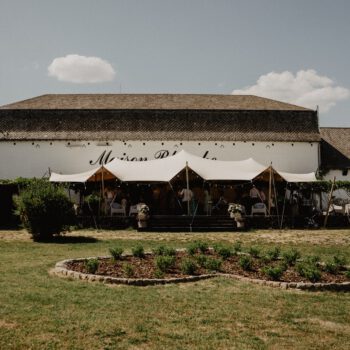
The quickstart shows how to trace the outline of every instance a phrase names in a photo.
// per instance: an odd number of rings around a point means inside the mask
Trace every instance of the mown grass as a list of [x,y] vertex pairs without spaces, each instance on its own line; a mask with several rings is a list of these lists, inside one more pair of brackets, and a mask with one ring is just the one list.
[[[252,244],[266,248],[274,245],[274,238],[282,249],[293,246],[301,250],[303,254],[317,254],[323,259],[339,253],[350,258],[350,245],[344,243],[349,239],[350,232],[344,231],[297,231],[294,237],[290,230],[286,233],[273,231],[255,232],[240,234],[152,234],[142,235],[133,231],[110,232],[73,232],[73,239],[62,239],[54,243],[36,243],[24,238],[23,233],[3,232],[0,242],[0,349],[217,349],[349,349],[350,337],[350,293],[320,292],[316,293],[278,290],[221,278],[186,284],[145,287],[109,286],[51,277],[47,272],[57,261],[72,257],[84,257],[108,254],[108,248],[118,245],[128,251],[142,239],[142,243],[147,251],[161,243],[176,247],[182,247],[192,240],[203,239],[209,242],[220,241],[224,243],[231,243],[238,239],[243,242],[243,248]],[[317,235],[319,243],[309,241],[310,235]]]

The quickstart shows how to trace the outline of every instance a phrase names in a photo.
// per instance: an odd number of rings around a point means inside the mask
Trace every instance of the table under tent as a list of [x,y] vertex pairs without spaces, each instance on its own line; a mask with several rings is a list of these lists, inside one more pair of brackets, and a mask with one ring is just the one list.
[[[110,222],[112,227],[116,222],[123,222],[127,225],[133,223],[137,214],[139,202],[146,203],[150,210],[150,229],[161,230],[185,229],[190,230],[226,230],[236,228],[228,214],[227,209],[230,203],[238,203],[245,208],[245,216],[250,227],[280,227],[296,225],[300,217],[309,217],[312,213],[312,208],[317,197],[312,191],[312,183],[317,181],[314,173],[296,174],[282,172],[274,168],[272,164],[268,166],[258,163],[252,158],[240,161],[223,161],[200,158],[185,151],[182,151],[173,156],[155,160],[134,162],[115,159],[109,163],[83,173],[65,175],[51,172],[50,181],[66,183],[81,194],[76,202],[78,217],[94,217],[95,223]],[[99,198],[97,210],[91,215],[91,208],[84,211],[84,199],[93,194]],[[308,184],[308,190],[301,192],[299,188],[301,183]]]

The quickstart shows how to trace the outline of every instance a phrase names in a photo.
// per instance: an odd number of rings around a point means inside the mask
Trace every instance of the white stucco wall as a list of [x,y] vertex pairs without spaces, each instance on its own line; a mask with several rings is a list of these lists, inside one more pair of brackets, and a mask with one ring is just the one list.
[[342,173],[342,170],[330,170],[323,178],[326,180],[333,180],[335,176],[336,177],[336,181],[350,181],[350,170],[349,168],[347,175],[344,176]]
[[41,141],[39,142],[0,142],[0,159],[1,163],[0,174],[0,179],[11,179],[19,177],[41,177],[50,169],[55,172],[62,173],[75,173],[85,171],[98,166],[102,154],[104,154],[103,161],[110,160],[114,157],[129,160],[148,160],[171,155],[183,149],[198,156],[223,160],[242,160],[250,157],[263,164],[268,165],[272,162],[275,168],[282,171],[298,173],[304,173],[316,171],[318,167],[318,143],[299,142],[295,143],[285,142],[211,142],[205,141],[201,142],[187,141],[114,141],[109,143],[92,141],[86,142]]

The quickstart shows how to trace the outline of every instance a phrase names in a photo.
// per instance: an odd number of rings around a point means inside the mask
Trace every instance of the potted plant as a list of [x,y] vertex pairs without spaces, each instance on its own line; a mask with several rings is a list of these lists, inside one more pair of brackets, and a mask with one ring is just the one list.
[[244,218],[245,210],[244,206],[240,204],[230,203],[228,207],[228,212],[230,216],[230,218],[233,218],[234,219],[236,223],[238,228],[240,228],[244,227]]
[[143,228],[147,227],[148,222],[149,218],[149,212],[150,212],[149,208],[146,204],[142,204],[138,209],[137,219],[139,228]]

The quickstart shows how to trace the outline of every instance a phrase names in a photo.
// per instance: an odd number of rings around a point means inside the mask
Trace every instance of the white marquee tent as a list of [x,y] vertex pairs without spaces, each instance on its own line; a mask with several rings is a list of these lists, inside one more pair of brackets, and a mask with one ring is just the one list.
[[[156,160],[133,162],[116,159],[106,165],[83,173],[67,175],[63,175],[55,173],[51,174],[50,181],[55,182],[77,182],[98,181],[110,179],[114,178],[124,182],[169,182],[181,172],[187,168],[194,172],[203,179],[207,181],[234,181],[239,180],[244,181],[249,181],[253,180],[263,173],[272,169],[257,162],[251,158],[240,161],[222,161],[206,159],[193,155],[182,150],[174,156]],[[288,182],[311,182],[316,181],[315,173],[301,174],[295,174],[283,172],[273,169],[283,179]]]

